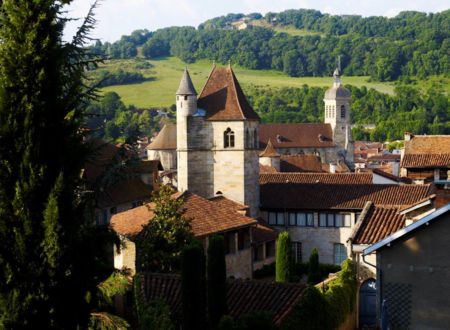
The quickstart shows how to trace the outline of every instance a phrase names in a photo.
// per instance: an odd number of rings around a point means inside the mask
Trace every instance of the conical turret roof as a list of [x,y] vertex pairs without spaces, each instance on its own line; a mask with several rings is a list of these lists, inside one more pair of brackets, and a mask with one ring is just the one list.
[[191,79],[188,71],[187,68],[184,71],[179,87],[176,93],[178,95],[197,95],[197,93],[195,89]]
[[280,153],[279,155],[273,146],[271,141],[270,138],[265,149],[262,153],[259,154],[260,157],[280,157]]
[[324,99],[329,99],[333,100],[339,98],[343,98],[347,99],[351,97],[351,95],[350,91],[343,86],[342,86],[340,78],[340,72],[338,68],[336,68],[333,74],[334,80],[333,87],[329,88],[325,93],[325,95]]

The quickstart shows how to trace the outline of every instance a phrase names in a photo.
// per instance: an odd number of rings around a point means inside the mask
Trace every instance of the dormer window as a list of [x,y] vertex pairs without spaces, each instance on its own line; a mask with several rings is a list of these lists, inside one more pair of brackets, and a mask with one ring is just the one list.
[[341,118],[345,118],[346,114],[345,106],[343,104],[341,107]]
[[235,145],[235,140],[234,131],[233,131],[229,128],[228,127],[224,133],[224,148],[228,148],[236,146]]

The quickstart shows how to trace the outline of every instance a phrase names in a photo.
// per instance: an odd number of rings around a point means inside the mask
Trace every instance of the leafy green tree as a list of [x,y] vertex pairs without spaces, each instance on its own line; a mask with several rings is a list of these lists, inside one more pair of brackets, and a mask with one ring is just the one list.
[[279,234],[277,241],[276,258],[276,282],[287,282],[291,281],[293,274],[294,258],[291,239],[290,238],[289,233],[285,231]]
[[314,284],[318,283],[321,279],[319,265],[319,257],[318,252],[316,248],[314,248],[311,253],[309,260],[308,269],[308,283]]
[[136,266],[139,271],[167,272],[180,271],[180,259],[182,249],[191,241],[193,237],[189,220],[182,215],[181,206],[183,202],[182,198],[177,199],[172,197],[174,191],[168,186],[163,185],[158,191],[154,192],[153,198],[154,208],[154,216],[149,223],[144,226],[142,231],[136,239]]
[[223,315],[227,314],[226,289],[226,274],[225,251],[225,245],[223,236],[219,235],[215,235],[209,239],[207,270],[208,314],[210,327],[215,328],[219,322]]
[[181,258],[182,290],[183,320],[183,329],[189,330],[206,329],[206,291],[205,268],[205,257],[203,247],[201,243],[194,240],[188,246],[183,249]]
[[103,251],[99,246],[102,242],[99,229],[93,228],[93,218],[89,216],[85,194],[81,193],[79,175],[86,159],[87,150],[83,143],[79,128],[82,121],[82,109],[89,95],[83,84],[83,74],[90,59],[84,49],[86,37],[94,22],[91,9],[85,21],[71,43],[62,43],[65,5],[72,1],[52,1],[48,0],[22,1],[5,0],[0,3],[0,160],[0,276],[0,328],[12,329],[27,328],[50,329],[86,328],[93,303],[97,285],[107,274],[103,266]]

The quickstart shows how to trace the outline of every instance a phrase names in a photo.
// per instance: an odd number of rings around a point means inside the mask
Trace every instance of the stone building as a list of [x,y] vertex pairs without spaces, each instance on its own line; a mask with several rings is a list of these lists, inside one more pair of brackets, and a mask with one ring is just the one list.
[[158,160],[160,161],[164,171],[176,170],[177,166],[176,151],[176,125],[172,123],[166,123],[158,134],[154,139],[147,147],[147,155],[149,160]]
[[350,117],[350,109],[351,97],[350,93],[341,83],[340,74],[337,68],[334,73],[334,85],[325,92],[324,101],[324,124],[319,123],[313,124],[308,123],[302,124],[262,124],[260,127],[260,135],[259,142],[260,148],[265,148],[269,139],[278,153],[282,155],[313,154],[320,157],[322,163],[337,163],[343,160],[349,167],[353,168],[354,146],[351,132]]
[[184,191],[188,190],[205,198],[210,198],[220,194],[242,204],[249,206],[251,216],[256,216],[258,212],[259,200],[259,188],[258,181],[259,169],[257,144],[260,118],[248,103],[231,67],[222,68],[213,68],[203,89],[198,97],[188,72],[185,70],[176,95],[177,117],[177,161],[178,191]]

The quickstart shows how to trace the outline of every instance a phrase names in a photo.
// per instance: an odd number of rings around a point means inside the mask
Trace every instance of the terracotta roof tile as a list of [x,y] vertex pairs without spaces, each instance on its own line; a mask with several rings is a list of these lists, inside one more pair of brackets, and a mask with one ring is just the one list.
[[[238,319],[249,313],[257,311],[266,311],[273,315],[273,323],[278,326],[289,314],[294,306],[300,299],[305,286],[300,284],[288,283],[284,284],[280,283],[263,282],[236,280],[227,280],[227,303],[229,315],[236,319]],[[142,285],[144,296],[147,301],[162,299],[169,305],[174,315],[180,317],[182,312],[181,287],[181,279],[179,275],[147,273],[142,275]]]
[[370,161],[400,161],[401,155],[399,154],[378,154],[380,155],[376,155],[368,156],[367,160]]
[[269,140],[266,146],[266,147],[263,152],[258,155],[261,157],[280,157],[280,155],[274,148],[270,139]]
[[310,184],[280,183],[268,183],[260,185],[260,198],[261,208],[267,209],[363,209],[366,202],[371,201],[377,204],[403,206],[413,204],[419,200],[433,193],[433,188],[429,185],[398,185],[376,184]]
[[391,207],[371,204],[365,216],[359,220],[360,223],[358,229],[353,236],[352,243],[355,244],[373,244],[383,239],[402,228],[405,226],[405,216],[399,214],[399,209],[395,207]]
[[[255,219],[245,216],[229,208],[224,208],[211,201],[189,192],[185,192],[176,198],[183,198],[182,208],[186,218],[191,220],[191,226],[193,234],[197,237],[201,237],[216,233],[227,231],[257,224]],[[122,235],[132,237],[139,233],[142,229],[142,225],[147,224],[154,216],[152,209],[154,205],[151,203],[123,212],[114,215],[111,219],[111,227],[118,233]]]
[[318,183],[325,184],[371,184],[373,181],[371,173],[278,173],[274,174],[260,174],[260,184],[275,183],[285,183],[308,184],[314,184]]
[[161,130],[155,138],[147,147],[148,150],[176,150],[177,146],[177,136],[176,125],[172,123],[167,123],[169,124],[165,124]]
[[305,123],[301,124],[261,124],[259,132],[259,146],[264,149],[270,138],[275,148],[305,148],[309,147],[313,148],[334,147],[335,145],[332,139],[332,130],[330,124],[315,124]]
[[[349,173],[351,172],[348,166],[343,162],[339,161],[335,166],[335,173]],[[330,166],[331,168],[330,164],[322,164],[322,170],[325,172],[330,173],[331,171]]]
[[379,175],[394,181],[409,184],[413,183],[411,182],[413,181],[409,178],[403,177],[399,177],[387,172],[377,168],[376,169],[372,169],[372,172]]
[[222,208],[227,208],[235,211],[239,211],[248,210],[248,206],[237,202],[223,196],[216,196],[211,198],[208,200],[213,202],[218,206]]
[[260,174],[272,174],[279,173],[276,168],[275,168],[271,166],[259,164]]
[[319,156],[312,155],[285,155],[281,156],[280,163],[280,172],[324,172],[322,168],[322,164]]
[[450,135],[432,135],[428,136],[424,135],[413,135],[409,141],[405,141],[405,145],[404,156],[401,162],[401,166],[406,168],[417,167],[421,168],[426,167],[434,167],[441,166],[446,167],[450,166]]
[[221,68],[214,67],[198,99],[198,108],[206,110],[206,118],[209,120],[261,120],[249,104],[237,80],[231,67]]
[[401,163],[401,167],[408,168],[415,168],[438,167],[450,167],[450,153],[448,154],[405,154],[403,158]]

